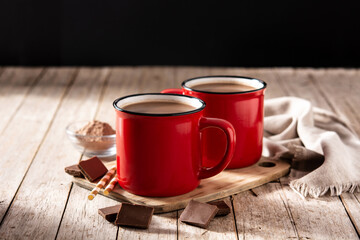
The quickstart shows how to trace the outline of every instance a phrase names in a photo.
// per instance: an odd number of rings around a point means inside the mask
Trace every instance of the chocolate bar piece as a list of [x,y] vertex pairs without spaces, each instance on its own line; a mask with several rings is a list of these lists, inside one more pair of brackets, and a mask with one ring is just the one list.
[[107,169],[100,159],[95,156],[87,160],[80,161],[78,165],[81,171],[84,175],[89,181],[93,182],[107,173],[108,170]]
[[79,177],[84,178],[84,176],[81,171],[79,167],[78,168],[78,164],[74,164],[76,165],[70,165],[72,166],[65,167],[65,171],[66,173],[75,177]]
[[191,200],[181,215],[179,219],[183,222],[192,225],[197,226],[203,228],[207,228],[210,222],[214,217],[218,211],[218,209],[216,206]]
[[152,207],[150,207],[139,205],[135,205],[127,203],[122,203],[116,219],[115,222],[116,225],[134,227],[139,228],[143,228],[147,229],[150,224],[154,210]]
[[215,201],[207,203],[209,204],[217,206],[218,210],[218,211],[215,217],[220,216],[224,216],[229,214],[230,212],[230,208],[226,202],[222,200],[218,200],[220,201]]
[[114,222],[115,222],[118,212],[120,211],[121,205],[114,205],[116,206],[107,207],[99,209],[98,208],[98,213],[108,221],[113,223]]

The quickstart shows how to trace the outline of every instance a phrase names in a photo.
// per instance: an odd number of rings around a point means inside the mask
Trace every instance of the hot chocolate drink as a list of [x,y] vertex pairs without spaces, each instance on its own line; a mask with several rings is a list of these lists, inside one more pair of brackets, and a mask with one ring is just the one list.
[[256,90],[256,88],[250,85],[242,84],[243,83],[225,82],[216,82],[212,83],[204,83],[192,86],[191,88],[195,90],[201,91],[212,92],[240,92]]
[[145,101],[147,102],[142,102],[138,103],[130,104],[123,107],[122,108],[127,111],[135,112],[139,113],[156,114],[168,114],[186,112],[191,111],[196,109],[195,107],[190,105],[174,101]]

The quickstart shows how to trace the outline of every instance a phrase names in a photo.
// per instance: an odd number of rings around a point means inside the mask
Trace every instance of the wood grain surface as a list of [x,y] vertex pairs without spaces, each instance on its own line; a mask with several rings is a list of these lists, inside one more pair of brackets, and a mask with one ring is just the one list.
[[[4,217],[24,179],[23,179],[39,149],[42,144],[52,122],[53,118],[66,91],[70,85],[75,73],[74,69],[49,69],[41,78],[31,90],[1,134],[0,143],[0,153],[1,151],[0,166],[1,171],[0,180],[3,183],[0,189],[0,194],[2,203],[0,211],[0,217],[2,224],[0,231],[0,235],[13,231],[17,233],[15,228],[6,228],[6,221],[17,221],[17,219],[7,218],[4,222]],[[32,215],[18,208],[24,216],[30,216]],[[3,106],[11,109],[10,104]],[[36,181],[36,179],[28,179],[31,181]]]
[[114,124],[114,115],[112,103],[115,98],[138,92],[159,92],[163,89],[178,87],[183,80],[198,76],[222,74],[257,77],[267,82],[266,99],[284,96],[298,96],[309,100],[316,106],[331,110],[347,121],[360,136],[360,69],[350,69],[238,68],[182,67],[146,67],[74,68],[32,68],[0,67],[0,182],[0,239],[255,239],[359,239],[360,203],[360,194],[345,193],[338,197],[327,196],[317,199],[303,199],[289,188],[287,176],[264,185],[224,198],[232,206],[232,213],[223,218],[215,218],[207,229],[201,229],[181,223],[178,219],[182,210],[154,215],[150,228],[145,230],[117,227],[105,221],[97,212],[98,208],[117,204],[117,201],[99,195],[92,202],[85,199],[88,191],[71,183],[72,178],[64,173],[63,168],[80,160],[83,156],[76,151],[66,137],[64,127],[72,121],[97,119]]
[[[118,184],[108,196],[114,199],[139,204],[146,205],[154,208],[155,213],[159,213],[168,212],[185,208],[188,202],[192,199],[202,202],[207,202],[230,196],[264,184],[277,179],[288,173],[290,166],[289,164],[283,161],[271,161],[270,159],[263,157],[258,163],[245,168],[226,170],[213,177],[201,180],[200,185],[194,190],[188,193],[172,197],[147,197],[135,195],[123,190]],[[83,178],[75,178],[74,176],[73,181],[78,185],[91,190],[97,185],[90,182]],[[114,163],[108,163],[108,169],[116,165]],[[267,163],[271,165],[271,167],[267,167]],[[103,190],[101,190],[99,194],[103,194]]]

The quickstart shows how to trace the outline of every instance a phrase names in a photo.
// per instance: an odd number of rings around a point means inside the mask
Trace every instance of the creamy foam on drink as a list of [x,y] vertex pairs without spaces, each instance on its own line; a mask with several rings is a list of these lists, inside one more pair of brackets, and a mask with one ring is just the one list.
[[135,103],[124,106],[123,109],[128,111],[140,113],[161,114],[165,114],[178,113],[191,111],[196,109],[196,107],[187,104],[181,103],[174,101],[147,101],[145,102]]
[[191,87],[192,89],[201,91],[214,92],[240,92],[256,90],[256,89],[258,89],[253,86],[248,85],[240,83],[228,82],[215,82],[213,83],[203,83],[197,84]]

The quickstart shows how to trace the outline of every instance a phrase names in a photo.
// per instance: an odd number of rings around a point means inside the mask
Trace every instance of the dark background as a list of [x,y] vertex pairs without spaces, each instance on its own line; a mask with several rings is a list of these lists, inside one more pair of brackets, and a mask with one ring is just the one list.
[[163,1],[153,0],[149,1],[113,0],[73,0],[51,1],[0,0],[0,65],[156,65],[184,65],[261,67],[265,66],[360,67],[360,9],[356,1],[293,1],[289,0],[273,1],[246,0],[242,1]]

